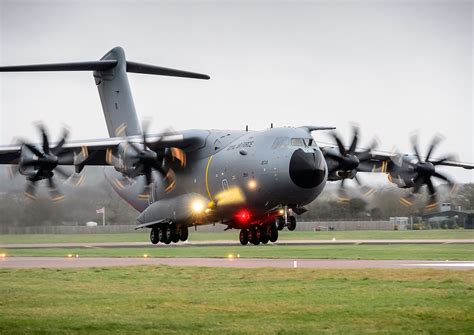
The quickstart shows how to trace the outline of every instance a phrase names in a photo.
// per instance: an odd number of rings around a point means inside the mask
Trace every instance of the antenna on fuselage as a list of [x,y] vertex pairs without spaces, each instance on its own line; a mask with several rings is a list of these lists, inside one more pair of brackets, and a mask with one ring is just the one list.
[[248,132],[248,125],[246,125],[246,132]]

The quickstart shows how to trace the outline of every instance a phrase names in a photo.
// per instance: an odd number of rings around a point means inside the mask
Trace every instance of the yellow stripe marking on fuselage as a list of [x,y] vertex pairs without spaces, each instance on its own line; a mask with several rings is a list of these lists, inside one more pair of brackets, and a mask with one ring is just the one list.
[[205,172],[205,183],[206,189],[209,199],[210,199],[212,203],[213,201],[209,188],[208,178],[209,170],[210,165],[213,158],[213,155],[211,155],[207,163],[207,164]]

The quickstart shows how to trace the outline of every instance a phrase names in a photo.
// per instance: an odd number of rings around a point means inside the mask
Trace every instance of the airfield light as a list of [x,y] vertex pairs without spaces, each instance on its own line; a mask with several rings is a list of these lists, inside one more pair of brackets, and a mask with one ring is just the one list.
[[254,190],[255,190],[257,186],[257,182],[253,179],[251,179],[248,183],[248,185],[249,189]]
[[199,199],[197,199],[192,202],[191,207],[192,211],[196,214],[199,214],[203,212],[205,208],[205,205],[203,201]]
[[234,258],[233,254],[229,254],[227,257],[230,259],[233,259]]
[[148,258],[148,254],[144,254],[143,256],[144,258]]
[[74,256],[72,254],[68,254],[67,256],[68,258],[72,258]]
[[1,253],[3,254],[0,254],[0,257],[4,258],[5,256],[6,258],[6,254],[5,253]]

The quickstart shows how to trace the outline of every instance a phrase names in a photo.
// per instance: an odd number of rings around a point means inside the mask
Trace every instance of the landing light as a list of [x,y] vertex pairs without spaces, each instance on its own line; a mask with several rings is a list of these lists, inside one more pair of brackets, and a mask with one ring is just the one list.
[[249,181],[248,184],[249,189],[253,190],[256,189],[257,185],[257,182],[253,179]]
[[205,208],[205,205],[203,201],[199,199],[197,199],[192,202],[191,207],[192,211],[196,214],[199,214],[203,212]]
[[280,215],[284,215],[285,212],[284,209],[283,210],[282,208],[278,210],[278,214]]

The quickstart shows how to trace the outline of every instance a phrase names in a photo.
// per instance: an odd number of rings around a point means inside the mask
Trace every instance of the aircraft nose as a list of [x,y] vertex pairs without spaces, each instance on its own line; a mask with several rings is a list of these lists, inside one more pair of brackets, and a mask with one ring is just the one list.
[[293,182],[298,186],[304,188],[313,188],[321,184],[325,177],[325,166],[323,163],[323,157],[321,152],[317,151],[313,153],[306,153],[301,149],[297,149],[292,155],[289,168],[290,176]]

